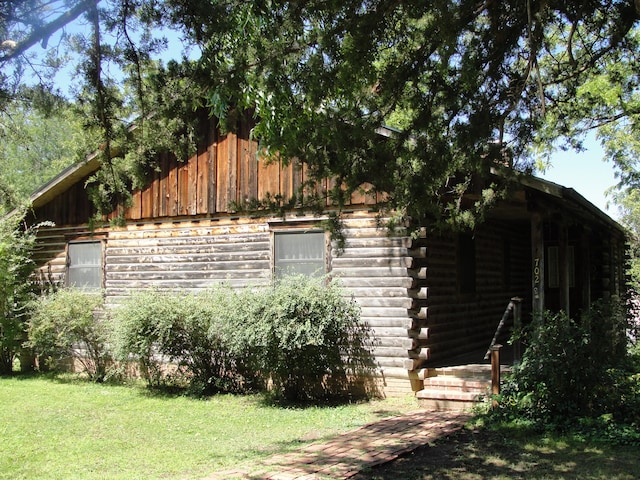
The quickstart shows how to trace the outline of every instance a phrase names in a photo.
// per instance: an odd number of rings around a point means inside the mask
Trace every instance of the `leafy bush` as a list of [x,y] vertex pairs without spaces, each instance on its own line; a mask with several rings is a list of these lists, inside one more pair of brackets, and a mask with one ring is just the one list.
[[185,294],[178,292],[147,291],[137,293],[116,310],[114,316],[115,330],[113,345],[117,358],[124,360],[134,358],[139,364],[141,373],[153,387],[178,379],[187,383],[193,392],[238,391],[270,387],[275,397],[290,400],[308,400],[353,393],[358,387],[362,394],[371,393],[371,372],[374,367],[370,350],[371,342],[367,328],[359,322],[359,312],[354,302],[345,299],[337,286],[328,284],[323,280],[294,277],[285,279],[272,288],[236,290],[222,286],[197,294]]
[[235,337],[242,334],[242,325],[238,324],[242,304],[239,300],[238,293],[229,286],[220,286],[199,294],[188,295],[182,305],[184,315],[183,334],[184,345],[176,345],[177,349],[169,354],[178,359],[181,366],[186,367],[189,373],[191,390],[196,393],[210,393],[216,391],[244,391],[253,387],[252,374],[243,367],[244,363],[243,358],[235,355],[229,346]]
[[133,358],[138,364],[141,376],[152,386],[159,386],[163,381],[162,356],[167,348],[175,348],[173,344],[183,337],[182,333],[181,316],[179,312],[180,299],[171,293],[153,290],[136,292],[117,308],[113,314],[114,324],[114,333],[112,341],[115,359],[127,362]]
[[617,305],[598,302],[592,306],[591,311],[579,321],[568,318],[565,313],[553,314],[548,313],[534,320],[524,336],[527,347],[519,364],[503,386],[499,408],[494,414],[531,421],[541,426],[553,428],[569,426],[579,418],[597,418],[608,414],[616,421],[623,423],[640,422],[640,402],[637,395],[640,391],[638,376],[634,374],[627,351],[626,324],[625,311]]
[[342,291],[335,283],[329,283],[324,279],[315,279],[302,276],[289,276],[278,282],[273,288],[253,295],[252,300],[254,320],[246,330],[245,340],[253,353],[253,361],[263,377],[271,379],[273,396],[290,401],[305,401],[352,393],[358,386],[365,394],[373,385],[369,383],[374,366],[370,350],[372,343],[368,328],[359,321],[359,309],[355,303],[344,298]]
[[[236,363],[226,345],[232,323],[230,319],[234,313],[236,293],[229,287],[218,287],[204,293],[190,294],[153,290],[140,292],[134,295],[114,312],[115,332],[113,340],[116,357],[125,361],[133,357],[140,365],[140,372],[150,385],[157,386],[179,378],[189,383],[192,389],[202,394],[220,390],[234,390],[241,382],[234,368]],[[174,371],[168,368],[167,361],[178,368]]]
[[[26,339],[26,322],[28,315],[27,305],[34,296],[34,285],[29,279],[34,267],[31,256],[36,240],[36,236],[39,225],[24,228],[22,222],[24,214],[22,210],[17,209],[15,213],[0,217],[0,374],[12,373],[14,359],[23,349],[23,344]],[[24,370],[26,365],[20,365]]]
[[103,307],[103,299],[101,293],[91,293],[76,289],[70,288],[57,290],[56,292],[41,297],[32,303],[31,317],[28,323],[28,345],[49,368],[58,369],[71,359],[82,366],[83,371],[87,373],[92,380],[101,381],[105,378],[110,361],[106,346],[107,338],[107,329],[103,316],[98,311]]

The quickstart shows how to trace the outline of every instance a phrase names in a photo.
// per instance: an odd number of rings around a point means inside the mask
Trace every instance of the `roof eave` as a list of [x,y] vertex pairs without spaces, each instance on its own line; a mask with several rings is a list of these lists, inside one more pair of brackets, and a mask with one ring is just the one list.
[[97,171],[101,164],[99,151],[90,155],[84,160],[69,167],[31,194],[30,201],[32,208],[38,208],[44,205],[61,193],[65,191],[81,179]]
[[507,174],[502,168],[492,168],[491,173],[499,177],[504,177],[512,176],[519,184],[523,186],[545,194],[558,199],[569,201],[607,225],[624,233],[626,232],[625,228],[575,190],[534,176],[529,174],[512,170]]

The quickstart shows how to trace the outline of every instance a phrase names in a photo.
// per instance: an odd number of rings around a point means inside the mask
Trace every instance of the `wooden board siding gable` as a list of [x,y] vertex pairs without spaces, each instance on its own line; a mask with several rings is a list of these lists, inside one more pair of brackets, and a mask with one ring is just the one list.
[[[221,135],[212,119],[208,125],[206,137],[195,149],[194,154],[184,162],[178,161],[174,155],[165,152],[158,154],[154,167],[147,172],[148,182],[143,188],[133,191],[131,204],[125,208],[118,207],[105,216],[105,220],[115,219],[122,213],[126,221],[138,221],[163,220],[171,218],[208,217],[242,213],[234,211],[237,207],[253,200],[281,198],[285,203],[295,196],[300,206],[302,200],[299,196],[304,185],[306,194],[316,193],[324,196],[333,183],[324,179],[310,189],[304,184],[309,180],[307,168],[294,159],[289,162],[267,159],[259,152],[257,142],[250,138],[252,124],[246,121],[239,124],[236,131]],[[89,174],[42,206],[35,207],[35,221],[48,220],[60,225],[72,225],[86,223],[95,212],[85,188]],[[375,196],[355,191],[350,206],[363,206],[375,203]],[[327,206],[332,203],[327,199]]]

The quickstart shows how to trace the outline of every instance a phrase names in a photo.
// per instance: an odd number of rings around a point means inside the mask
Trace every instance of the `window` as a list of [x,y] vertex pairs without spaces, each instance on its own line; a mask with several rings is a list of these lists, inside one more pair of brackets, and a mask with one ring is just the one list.
[[89,242],[76,242],[68,244],[67,281],[67,285],[85,289],[97,289],[102,288],[102,245],[100,241],[93,241]]
[[274,265],[276,278],[281,278],[286,275],[299,274],[310,276],[321,276],[325,274],[326,254],[325,232],[319,231],[303,231],[289,232],[274,232]]
[[472,294],[476,292],[476,260],[475,241],[472,235],[465,234],[459,234],[457,241],[457,263],[458,289],[460,294]]

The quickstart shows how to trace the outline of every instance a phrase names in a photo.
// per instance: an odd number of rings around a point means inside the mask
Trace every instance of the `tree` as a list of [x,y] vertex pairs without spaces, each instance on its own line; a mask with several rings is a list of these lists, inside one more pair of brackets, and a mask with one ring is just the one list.
[[[110,169],[125,131],[116,122],[135,115],[140,121],[137,147],[129,147],[137,162],[151,158],[151,147],[145,139],[158,138],[153,129],[164,128],[189,109],[207,108],[230,129],[239,111],[252,111],[256,118],[255,135],[270,153],[305,162],[315,178],[336,177],[335,197],[339,202],[363,185],[386,194],[386,207],[414,225],[433,219],[455,224],[468,224],[497,197],[493,185],[485,181],[492,166],[505,163],[523,171],[531,168],[536,154],[564,136],[570,145],[579,146],[579,134],[586,129],[597,128],[636,132],[639,3],[628,0],[590,0],[576,4],[558,1],[404,1],[368,0],[356,2],[313,0],[304,2],[223,0],[212,2],[134,0],[47,2],[7,2],[0,32],[18,33],[17,25],[27,25],[0,59],[0,64],[18,60],[36,40],[48,39],[57,26],[81,10],[93,32],[90,38],[77,44],[85,47],[83,98],[91,99],[93,124],[103,129],[105,162]],[[157,45],[151,34],[163,25],[181,33],[184,40],[198,47],[199,56],[164,66],[150,61]],[[118,60],[128,80],[109,79],[105,65]],[[382,141],[378,128],[395,120],[403,130]],[[198,132],[184,125],[169,130],[183,140]],[[465,204],[461,195],[469,189],[481,194],[477,203]],[[48,4],[62,8],[54,20],[48,22],[43,13]],[[630,151],[620,147],[617,162],[623,167]],[[41,23],[25,20],[32,13]]]
[[629,265],[628,272],[631,283],[636,291],[640,294],[640,192],[635,188],[626,188],[614,194],[614,200],[619,207],[620,221],[628,230],[629,248]]
[[0,374],[6,374],[11,373],[14,360],[21,350],[26,338],[27,304],[32,300],[34,291],[33,284],[29,279],[33,271],[34,266],[31,256],[36,240],[37,226],[25,228],[22,222],[24,211],[16,210],[10,214],[0,217]]
[[59,173],[65,168],[79,160],[86,151],[87,136],[76,114],[66,103],[60,102],[58,108],[49,114],[44,114],[39,110],[21,102],[13,101],[0,114],[0,178],[13,191],[12,203],[25,203],[34,189],[42,185]]

